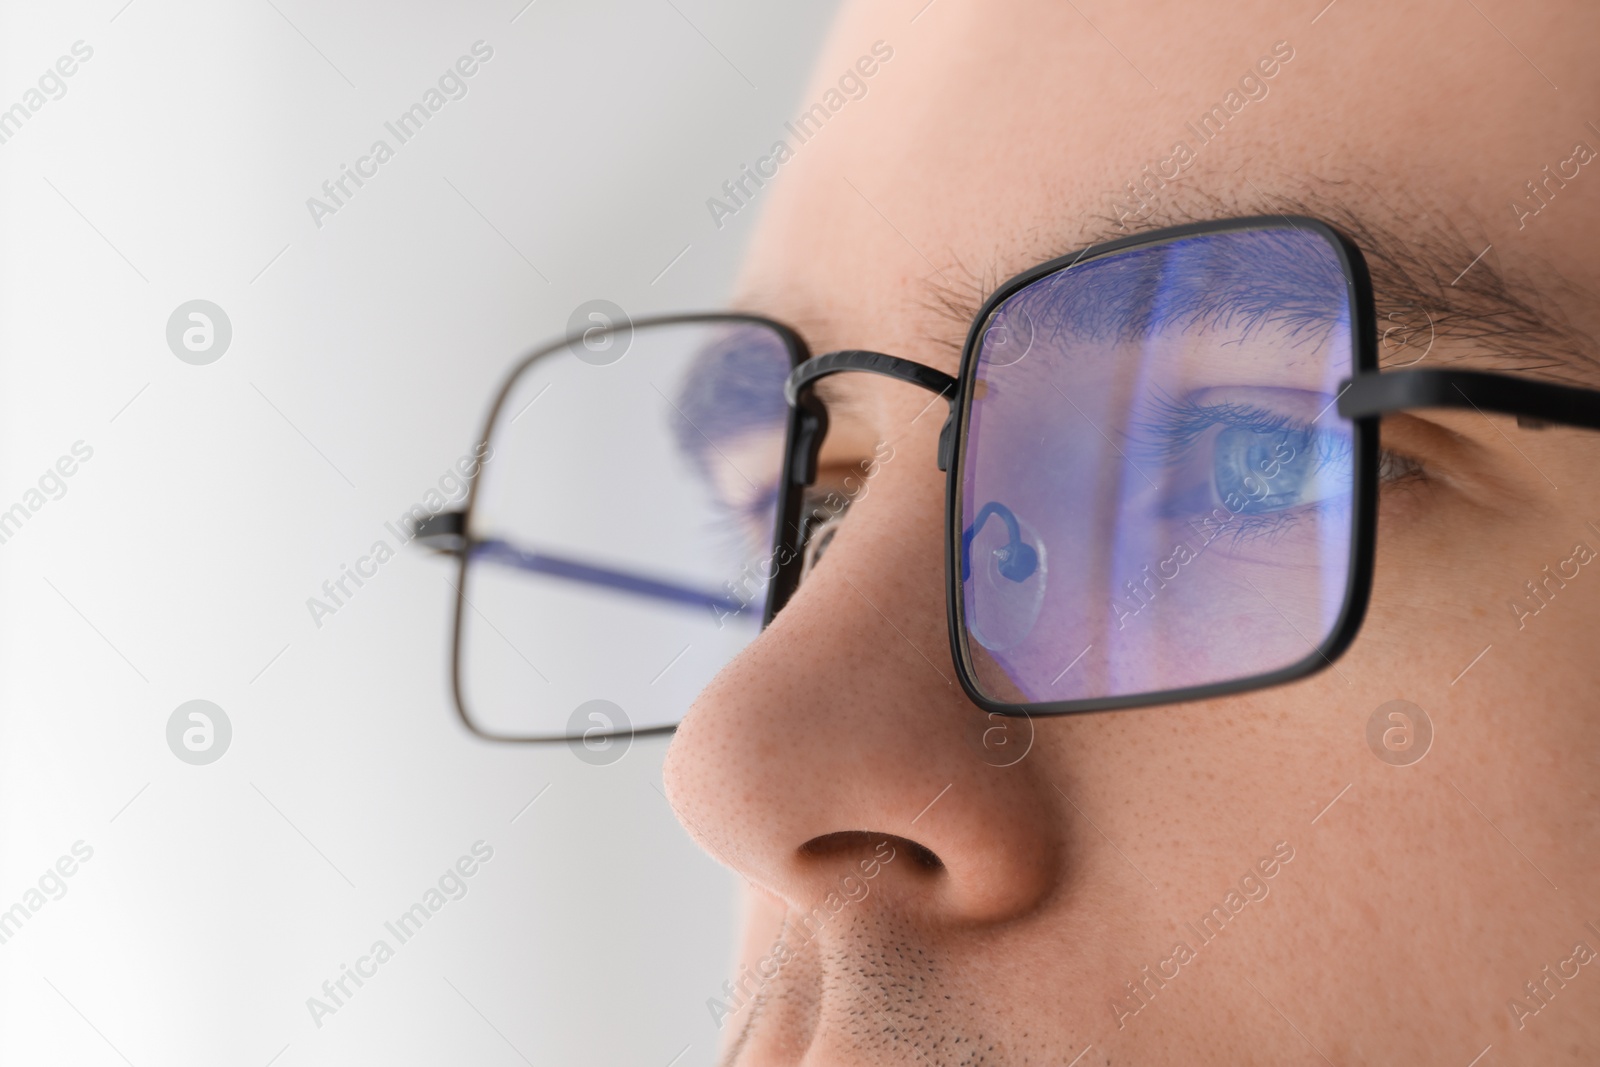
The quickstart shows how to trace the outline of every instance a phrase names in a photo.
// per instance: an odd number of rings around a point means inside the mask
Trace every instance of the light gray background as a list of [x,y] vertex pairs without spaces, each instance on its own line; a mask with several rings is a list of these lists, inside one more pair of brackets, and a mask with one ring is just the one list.
[[[0,908],[9,908],[79,839],[94,855],[0,950],[0,1064],[645,1064],[711,1063],[717,1036],[704,1002],[720,988],[732,950],[733,882],[689,843],[658,791],[663,741],[641,742],[616,766],[586,767],[567,751],[488,746],[466,736],[447,705],[445,639],[451,592],[441,560],[406,549],[318,629],[305,606],[470,448],[492,387],[517,351],[561,330],[579,302],[603,296],[636,313],[722,304],[755,213],[713,227],[704,200],[783,133],[834,5],[723,0],[508,0],[443,4],[285,0],[99,0],[0,7],[0,108],[12,105],[77,40],[94,54],[0,151],[0,510],[9,507],[80,438],[95,454],[0,552]],[[373,140],[479,38],[495,57],[319,231],[304,202]],[[355,959],[477,839],[493,846],[494,859],[338,1012],[314,1027],[305,1000]],[[167,316],[195,297],[220,304],[234,326],[230,351],[209,367],[184,364],[166,348]],[[232,719],[232,748],[208,767],[181,763],[166,746],[167,718],[191,699],[213,700]]]

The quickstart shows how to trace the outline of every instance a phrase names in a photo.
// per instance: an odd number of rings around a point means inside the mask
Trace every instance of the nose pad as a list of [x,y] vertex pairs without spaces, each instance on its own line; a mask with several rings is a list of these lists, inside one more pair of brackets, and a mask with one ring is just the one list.
[[1046,586],[1048,567],[1044,548],[1036,532],[1003,504],[991,501],[979,511],[973,524],[963,535],[961,564],[968,632],[985,648],[996,651],[1012,648],[1028,637],[1041,611]]
[[996,552],[998,573],[1014,583],[1022,583],[1037,570],[1039,565],[1038,551],[1025,541],[1018,541]]

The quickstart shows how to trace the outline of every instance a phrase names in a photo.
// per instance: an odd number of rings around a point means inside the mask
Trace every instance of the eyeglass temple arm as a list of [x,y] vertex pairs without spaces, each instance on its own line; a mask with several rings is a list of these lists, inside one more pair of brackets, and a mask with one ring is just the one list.
[[447,554],[459,554],[465,550],[472,558],[481,558],[521,570],[692,607],[712,609],[718,619],[743,612],[750,603],[720,592],[708,592],[626,571],[589,564],[563,557],[527,550],[500,539],[468,540],[463,531],[463,512],[452,511],[435,514],[415,524],[413,537],[425,547]]
[[949,401],[949,414],[939,437],[938,464],[939,470],[947,470],[953,451],[959,382],[957,378],[917,362],[867,350],[841,350],[815,357],[797,366],[785,381],[784,392],[789,405],[800,410],[802,417],[798,446],[793,452],[794,467],[790,476],[799,484],[809,485],[814,481],[816,455],[827,426],[826,411],[811,394],[810,386],[819,379],[836,373],[851,372],[873,373],[913,385],[937,394]]
[[1349,420],[1418,408],[1466,408],[1518,417],[1520,426],[1537,429],[1548,423],[1600,430],[1600,392],[1490,372],[1459,370],[1428,369],[1361,373],[1343,383],[1337,401],[1338,414]]

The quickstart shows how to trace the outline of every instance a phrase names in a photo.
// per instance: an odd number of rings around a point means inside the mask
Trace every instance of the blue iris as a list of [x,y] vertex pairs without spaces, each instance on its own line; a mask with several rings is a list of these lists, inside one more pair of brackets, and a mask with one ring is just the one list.
[[1352,476],[1347,438],[1292,427],[1267,430],[1236,425],[1222,427],[1213,443],[1213,474],[1216,493],[1229,509],[1238,514],[1258,514],[1302,506],[1333,495],[1350,492]]

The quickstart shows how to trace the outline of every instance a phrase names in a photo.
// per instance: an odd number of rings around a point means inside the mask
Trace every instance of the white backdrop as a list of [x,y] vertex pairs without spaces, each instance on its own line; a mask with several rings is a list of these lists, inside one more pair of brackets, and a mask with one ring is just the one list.
[[[833,5],[677,0],[309,3],[305,0],[77,0],[0,9],[0,245],[0,684],[0,1064],[706,1064],[717,1040],[704,1000],[720,989],[732,948],[733,881],[691,846],[657,790],[664,742],[640,742],[614,766],[588,767],[567,751],[488,746],[468,737],[447,705],[445,639],[451,592],[442,561],[404,548],[318,626],[305,603],[354,562],[470,448],[492,386],[517,351],[562,330],[580,302],[608,298],[633,313],[721,304],[755,213],[714,226],[704,201],[783,133]],[[224,755],[207,765],[184,763],[168,744],[168,720],[189,700],[212,701],[232,726]],[[168,317],[192,299],[221,308],[232,334],[219,358],[221,332],[187,363],[168,344]],[[446,876],[443,906],[403,944],[387,928],[461,859],[470,877]],[[447,77],[426,124],[403,142],[387,128],[465,55],[472,76]],[[324,990],[382,939],[395,950],[335,1002]],[[369,175],[333,200],[321,188],[358,164]],[[383,138],[393,158],[361,162]],[[313,1021],[308,997],[336,1008]]]

